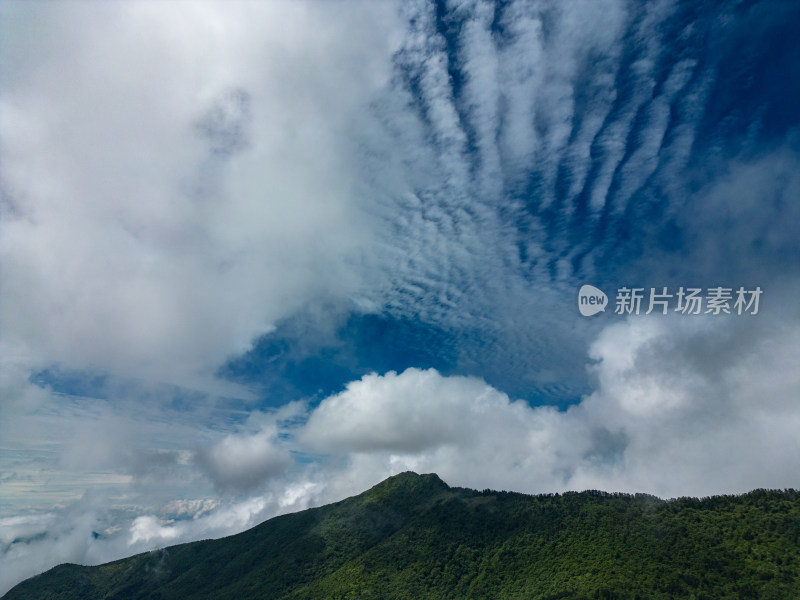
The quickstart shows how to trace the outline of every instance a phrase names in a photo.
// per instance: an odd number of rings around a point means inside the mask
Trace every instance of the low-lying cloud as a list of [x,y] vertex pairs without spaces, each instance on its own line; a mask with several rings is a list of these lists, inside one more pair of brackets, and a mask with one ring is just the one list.
[[209,449],[199,452],[196,459],[201,467],[212,480],[215,486],[222,490],[233,489],[237,491],[252,491],[269,478],[283,473],[292,462],[289,451],[277,444],[277,427],[272,427],[251,435],[229,435]]

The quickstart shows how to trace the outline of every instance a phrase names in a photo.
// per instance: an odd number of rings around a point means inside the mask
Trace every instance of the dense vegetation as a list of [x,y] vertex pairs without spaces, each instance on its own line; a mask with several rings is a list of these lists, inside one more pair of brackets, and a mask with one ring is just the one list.
[[746,598],[775,599],[800,598],[800,492],[757,490],[744,495],[664,501],[651,496],[590,492],[532,496],[513,493],[450,488],[436,476],[405,473],[389,479],[358,496],[328,506],[274,518],[246,532],[223,539],[184,544],[95,567],[61,565],[12,589],[3,599],[205,599],[214,598],[247,599],[490,598],[494,599],[687,598],[703,599]]

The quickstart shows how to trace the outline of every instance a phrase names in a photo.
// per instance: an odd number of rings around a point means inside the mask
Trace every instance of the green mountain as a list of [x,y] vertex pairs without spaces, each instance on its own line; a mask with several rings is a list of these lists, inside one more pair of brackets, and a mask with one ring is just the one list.
[[248,531],[228,538],[183,544],[94,567],[62,565],[18,585],[2,597],[6,600],[70,599],[288,599],[489,598],[493,599],[686,598],[706,599],[743,598],[778,599],[800,598],[800,492],[756,490],[745,495],[664,501],[651,496],[590,492],[532,496],[515,493],[450,488],[438,476],[407,473],[396,475],[362,494],[337,503],[272,519]]

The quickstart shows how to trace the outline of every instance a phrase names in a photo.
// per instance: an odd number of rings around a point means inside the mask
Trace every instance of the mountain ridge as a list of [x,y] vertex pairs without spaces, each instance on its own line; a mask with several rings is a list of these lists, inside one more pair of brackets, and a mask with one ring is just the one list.
[[393,476],[357,495],[338,502],[273,518],[235,536],[176,545],[93,567],[64,564],[14,586],[1,600],[180,598],[549,598],[747,598],[800,597],[800,492],[757,490],[742,495],[664,500],[644,494],[616,494],[594,491],[534,495],[450,487],[435,474],[404,473]]

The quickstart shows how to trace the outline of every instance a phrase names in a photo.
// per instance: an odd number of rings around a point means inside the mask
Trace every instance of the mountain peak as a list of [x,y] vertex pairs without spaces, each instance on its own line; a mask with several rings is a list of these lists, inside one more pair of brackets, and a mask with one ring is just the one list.
[[364,493],[367,498],[375,500],[390,497],[413,499],[420,499],[450,490],[449,486],[435,473],[423,474],[418,474],[412,471],[406,471],[392,476],[377,484]]
[[419,474],[413,471],[405,471],[389,477],[375,487],[387,484],[396,485],[427,486],[434,487],[440,489],[449,489],[449,486],[435,473]]

